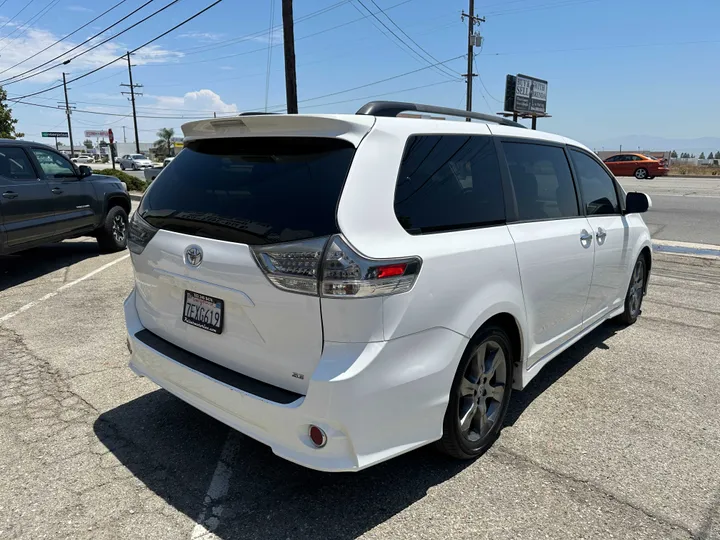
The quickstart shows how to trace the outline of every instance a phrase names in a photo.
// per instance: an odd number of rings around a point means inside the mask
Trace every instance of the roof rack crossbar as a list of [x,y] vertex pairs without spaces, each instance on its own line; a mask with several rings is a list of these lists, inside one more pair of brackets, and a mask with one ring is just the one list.
[[401,112],[411,111],[438,114],[449,116],[475,119],[487,122],[527,129],[524,125],[498,116],[474,112],[470,112],[458,109],[429,105],[406,102],[386,101],[374,101],[366,104],[355,113],[361,115],[368,115],[388,117],[397,117]]

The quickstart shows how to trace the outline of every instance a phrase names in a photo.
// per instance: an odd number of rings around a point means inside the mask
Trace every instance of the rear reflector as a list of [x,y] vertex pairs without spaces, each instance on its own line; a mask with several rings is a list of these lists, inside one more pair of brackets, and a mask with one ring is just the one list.
[[407,268],[407,263],[400,264],[390,265],[378,267],[377,274],[377,278],[380,279],[397,276],[402,276]]
[[327,437],[324,431],[319,427],[314,425],[310,425],[308,431],[308,435],[311,441],[316,448],[321,448],[325,446],[327,442]]

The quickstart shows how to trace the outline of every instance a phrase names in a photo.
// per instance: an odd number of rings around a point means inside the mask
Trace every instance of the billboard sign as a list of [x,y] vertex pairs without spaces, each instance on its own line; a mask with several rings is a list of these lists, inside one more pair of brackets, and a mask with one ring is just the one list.
[[106,130],[85,130],[84,134],[86,138],[101,137],[108,137],[109,135],[108,131]]
[[42,132],[42,137],[55,138],[68,138],[69,135],[68,132],[56,132],[52,131],[54,132]]
[[548,85],[547,81],[519,74],[515,76],[511,75],[507,75],[506,80],[505,103],[505,110],[520,113],[539,113],[543,114],[547,112],[547,99]]

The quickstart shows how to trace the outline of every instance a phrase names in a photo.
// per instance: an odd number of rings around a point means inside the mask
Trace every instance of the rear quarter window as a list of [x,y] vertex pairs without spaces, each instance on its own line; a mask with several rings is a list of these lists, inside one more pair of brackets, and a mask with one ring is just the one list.
[[140,215],[153,226],[182,233],[254,245],[284,242],[338,233],[336,222],[337,203],[355,151],[351,144],[344,140],[321,138],[265,137],[213,139],[188,142],[182,152],[167,165],[148,190],[139,209]]
[[402,227],[409,233],[415,235],[501,224],[505,219],[505,208],[499,164],[493,139],[489,136],[443,135],[419,135],[410,137],[406,145],[396,186],[394,201],[395,214]]

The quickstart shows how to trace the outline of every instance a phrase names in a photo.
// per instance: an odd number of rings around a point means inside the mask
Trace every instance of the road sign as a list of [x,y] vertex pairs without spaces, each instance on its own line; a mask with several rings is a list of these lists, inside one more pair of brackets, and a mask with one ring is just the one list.
[[53,138],[68,138],[69,135],[68,132],[42,132],[42,137]]
[[541,115],[546,113],[548,84],[547,81],[519,74],[517,76],[507,75],[506,80],[505,105],[505,110],[518,113],[540,113]]
[[86,130],[84,133],[86,138],[101,137],[108,137],[109,135],[108,131],[106,130]]
[[109,141],[111,144],[114,143],[114,135],[112,129],[108,129],[108,133]]

